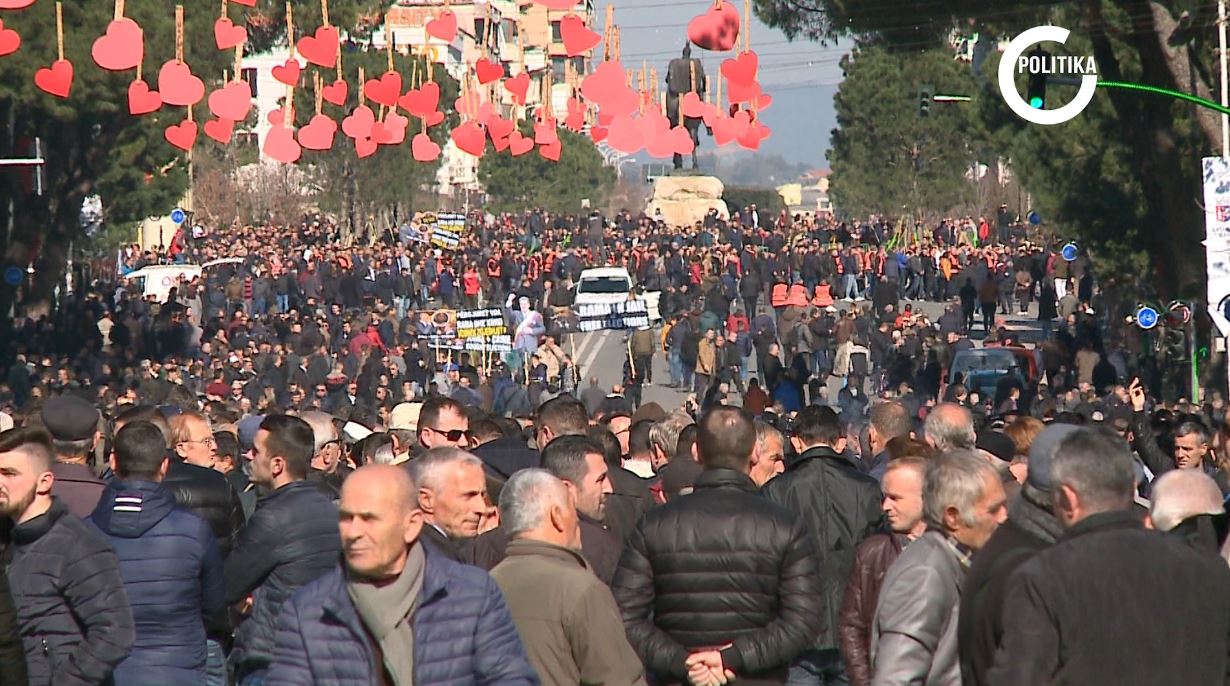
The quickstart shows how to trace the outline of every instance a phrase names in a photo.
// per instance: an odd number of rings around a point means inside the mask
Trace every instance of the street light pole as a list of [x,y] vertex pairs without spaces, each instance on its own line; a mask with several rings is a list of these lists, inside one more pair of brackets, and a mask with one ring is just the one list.
[[[1221,83],[1220,104],[1224,107],[1230,106],[1230,98],[1228,98],[1227,30],[1227,15],[1226,0],[1218,0],[1219,56]],[[1222,123],[1222,158],[1230,158],[1230,116],[1223,112],[1221,117]]]

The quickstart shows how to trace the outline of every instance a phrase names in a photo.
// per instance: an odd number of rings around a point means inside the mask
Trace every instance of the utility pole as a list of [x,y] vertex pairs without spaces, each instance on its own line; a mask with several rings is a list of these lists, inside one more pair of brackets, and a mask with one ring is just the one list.
[[[1228,98],[1227,30],[1227,15],[1226,0],[1218,0],[1219,56],[1221,84],[1220,103],[1224,107],[1230,106],[1230,98]],[[1230,116],[1223,112],[1221,117],[1222,123],[1222,158],[1230,158]]]

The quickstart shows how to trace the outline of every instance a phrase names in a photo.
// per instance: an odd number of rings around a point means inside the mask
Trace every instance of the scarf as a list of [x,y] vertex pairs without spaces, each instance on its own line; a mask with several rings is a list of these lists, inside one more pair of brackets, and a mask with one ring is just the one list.
[[414,682],[414,637],[412,617],[418,605],[422,589],[425,564],[425,555],[421,544],[416,543],[409,551],[405,567],[397,579],[383,587],[355,579],[347,580],[347,589],[361,620],[371,635],[379,644],[384,663],[394,683],[399,686],[411,686]]

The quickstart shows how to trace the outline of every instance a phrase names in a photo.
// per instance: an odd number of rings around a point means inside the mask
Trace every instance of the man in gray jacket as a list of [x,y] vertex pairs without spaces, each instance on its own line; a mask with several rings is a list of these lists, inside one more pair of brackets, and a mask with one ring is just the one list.
[[927,467],[923,488],[924,514],[928,524],[928,532],[904,550],[885,576],[872,628],[871,642],[872,686],[921,683],[960,686],[961,678],[958,651],[958,613],[961,589],[972,555],[981,548],[1007,516],[1006,497],[999,475],[985,459],[973,451],[960,450],[943,454]]

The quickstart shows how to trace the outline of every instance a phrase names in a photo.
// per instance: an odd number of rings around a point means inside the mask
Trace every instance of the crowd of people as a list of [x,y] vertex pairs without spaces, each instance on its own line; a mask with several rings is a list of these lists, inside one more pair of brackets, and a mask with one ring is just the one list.
[[[309,217],[291,227],[230,226],[175,241],[170,251],[128,249],[114,277],[83,281],[48,314],[14,320],[0,404],[0,684],[695,684],[863,684],[1216,683],[1230,675],[1230,567],[1223,556],[1230,485],[1230,424],[1219,392],[1200,404],[1163,398],[1158,363],[1119,329],[1089,262],[973,221],[946,221],[908,246],[888,222],[840,223],[807,217],[764,218],[752,207],[730,218],[671,228],[649,217],[473,216],[456,250],[443,250],[393,230],[369,245],[350,245],[327,218]],[[627,267],[639,292],[660,292],[661,326],[628,331],[622,378],[608,386],[573,358],[570,306],[581,270],[605,264]],[[458,309],[501,308],[513,338],[512,352],[465,351],[440,340]],[[156,296],[126,274],[157,263],[201,263],[234,258]],[[1019,361],[988,386],[976,370],[954,367],[960,354],[995,347]],[[1042,337],[1029,342],[1000,319],[1033,311]],[[945,303],[934,322],[922,311],[924,299]]]

